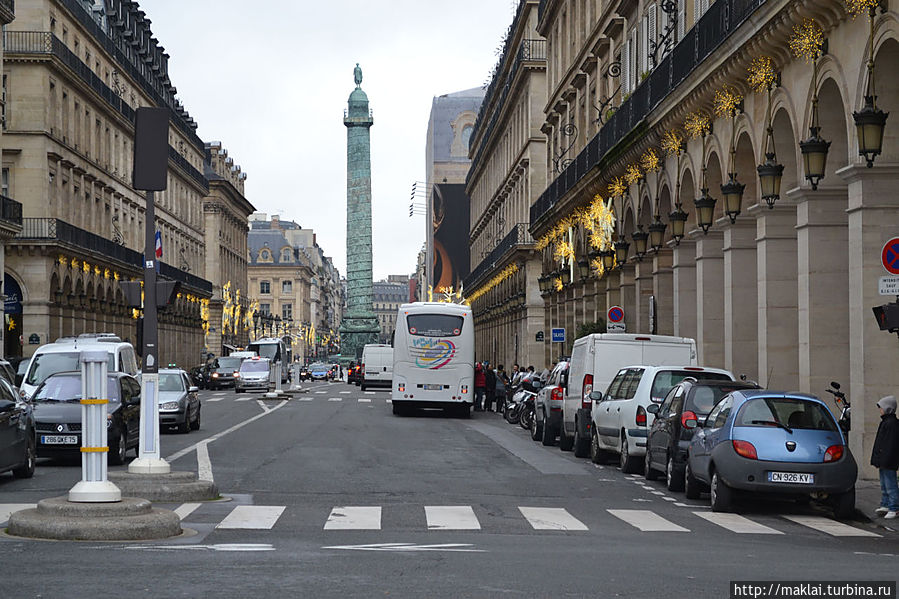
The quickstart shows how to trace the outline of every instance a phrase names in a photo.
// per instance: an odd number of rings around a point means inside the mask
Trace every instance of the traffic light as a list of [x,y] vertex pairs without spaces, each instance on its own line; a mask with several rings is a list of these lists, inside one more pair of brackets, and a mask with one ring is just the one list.
[[899,333],[899,303],[892,303],[874,307],[873,311],[880,330]]

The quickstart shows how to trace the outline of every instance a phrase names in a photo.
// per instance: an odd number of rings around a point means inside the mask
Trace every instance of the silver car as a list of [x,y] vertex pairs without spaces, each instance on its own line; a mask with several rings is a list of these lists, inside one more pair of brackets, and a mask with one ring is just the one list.
[[199,430],[201,421],[201,404],[198,394],[198,388],[192,384],[186,372],[180,369],[159,369],[159,416],[160,428],[167,427],[173,427],[182,433],[188,433],[192,430]]
[[241,365],[239,371],[235,377],[235,388],[236,394],[250,390],[257,390],[268,391],[270,388],[270,360],[266,358],[255,357],[244,360]]

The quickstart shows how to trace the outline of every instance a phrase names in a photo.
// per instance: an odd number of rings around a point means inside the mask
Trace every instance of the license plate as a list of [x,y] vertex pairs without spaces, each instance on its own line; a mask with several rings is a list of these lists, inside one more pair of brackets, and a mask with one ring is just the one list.
[[771,472],[768,472],[768,481],[775,483],[804,484],[814,484],[814,475],[810,473]]
[[43,444],[76,444],[80,441],[77,436],[65,436],[49,435],[45,435],[40,437]]
[[443,385],[435,384],[425,384],[423,389],[427,390],[438,391],[443,389]]

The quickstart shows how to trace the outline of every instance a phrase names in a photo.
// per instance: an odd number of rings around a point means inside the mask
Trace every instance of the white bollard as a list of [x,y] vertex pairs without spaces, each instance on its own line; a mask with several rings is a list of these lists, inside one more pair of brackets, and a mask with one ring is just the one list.
[[69,502],[121,502],[121,491],[117,486],[107,480],[107,465],[108,445],[107,441],[108,387],[108,352],[95,350],[80,352],[82,424],[82,479],[69,491],[68,498]]
[[281,362],[274,362],[270,368],[270,382],[274,382],[274,386],[273,390],[265,394],[265,398],[277,398],[283,395],[281,375]]
[[138,474],[166,474],[170,472],[171,468],[168,462],[160,457],[159,437],[159,426],[158,391],[159,377],[158,373],[141,373],[141,395],[140,430],[138,458],[130,463],[128,472]]

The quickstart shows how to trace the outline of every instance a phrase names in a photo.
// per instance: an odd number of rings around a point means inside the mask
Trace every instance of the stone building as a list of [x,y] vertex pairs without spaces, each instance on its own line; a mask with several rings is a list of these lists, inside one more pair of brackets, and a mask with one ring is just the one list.
[[[701,363],[743,373],[767,387],[823,394],[830,380],[841,380],[854,402],[850,446],[862,465],[867,461],[879,419],[874,400],[899,388],[896,339],[880,331],[870,309],[889,300],[878,295],[882,247],[899,232],[899,200],[891,190],[899,176],[899,126],[886,120],[882,151],[857,137],[854,112],[863,119],[899,109],[899,80],[890,76],[899,61],[899,13],[886,3],[853,17],[848,9],[864,4],[834,0],[737,0],[658,2],[650,0],[610,3],[597,0],[540,0],[535,31],[546,40],[546,95],[540,111],[548,146],[543,167],[547,182],[524,219],[540,253],[542,268],[526,277],[539,283],[545,304],[545,327],[565,327],[570,334],[562,352],[569,352],[576,328],[603,320],[610,305],[624,307],[626,331],[695,337]],[[520,291],[503,281],[497,300],[485,294],[472,302],[477,315],[506,310]],[[484,102],[488,107],[513,94],[497,84]],[[475,126],[474,146],[496,126],[485,118]],[[874,95],[869,60],[876,76],[876,107],[865,99]],[[545,338],[545,363],[557,353]],[[507,45],[504,61],[520,51],[518,45]],[[489,153],[516,155],[499,145]],[[522,0],[519,14],[536,3]]]
[[149,20],[134,1],[108,0],[99,3],[76,0],[34,0],[20,4],[16,21],[5,28],[3,169],[5,186],[24,206],[23,230],[8,248],[5,277],[16,282],[22,294],[22,345],[15,350],[29,356],[38,345],[64,335],[107,330],[135,341],[135,323],[132,310],[126,307],[117,281],[142,277],[145,197],[131,187],[134,109],[144,105],[170,108],[168,190],[156,194],[156,218],[163,245],[161,276],[181,283],[180,297],[160,317],[160,360],[188,364],[199,360],[203,346],[202,317],[204,301],[210,297],[213,285],[204,279],[205,255],[203,201],[210,189],[203,173],[204,145],[196,133],[196,124],[177,99],[167,72],[168,55],[151,33]]
[[410,279],[409,275],[390,275],[387,280],[373,282],[373,305],[380,327],[380,336],[379,343],[392,344],[393,336],[395,330],[398,311],[400,305],[409,301]]
[[255,209],[245,197],[245,183],[247,176],[228,154],[220,142],[208,142],[206,146],[205,176],[209,182],[209,195],[203,200],[205,246],[206,250],[205,278],[213,284],[213,293],[209,305],[209,326],[207,330],[206,343],[207,350],[217,355],[227,355],[229,348],[246,346],[249,339],[249,324],[246,313],[250,306],[247,273],[247,249],[248,217]]
[[[294,221],[282,221],[278,216],[256,213],[250,216],[250,229],[248,235],[248,293],[253,309],[258,315],[250,333],[253,338],[273,334],[291,337],[294,359],[304,362],[336,352],[339,347],[338,329],[342,303],[341,285],[339,274],[317,243],[315,233],[309,229],[303,229]],[[271,316],[271,322],[261,316]]]
[[541,272],[541,260],[534,248],[534,240],[529,232],[528,209],[547,185],[547,141],[541,130],[544,124],[543,109],[546,97],[546,41],[537,33],[538,1],[521,1],[507,35],[504,50],[495,70],[471,137],[471,166],[466,183],[466,191],[471,199],[470,228],[470,254],[471,272],[465,280],[465,296],[471,300],[475,319],[476,356],[494,363],[544,364],[544,345],[539,338],[544,329],[544,305],[536,282]]

